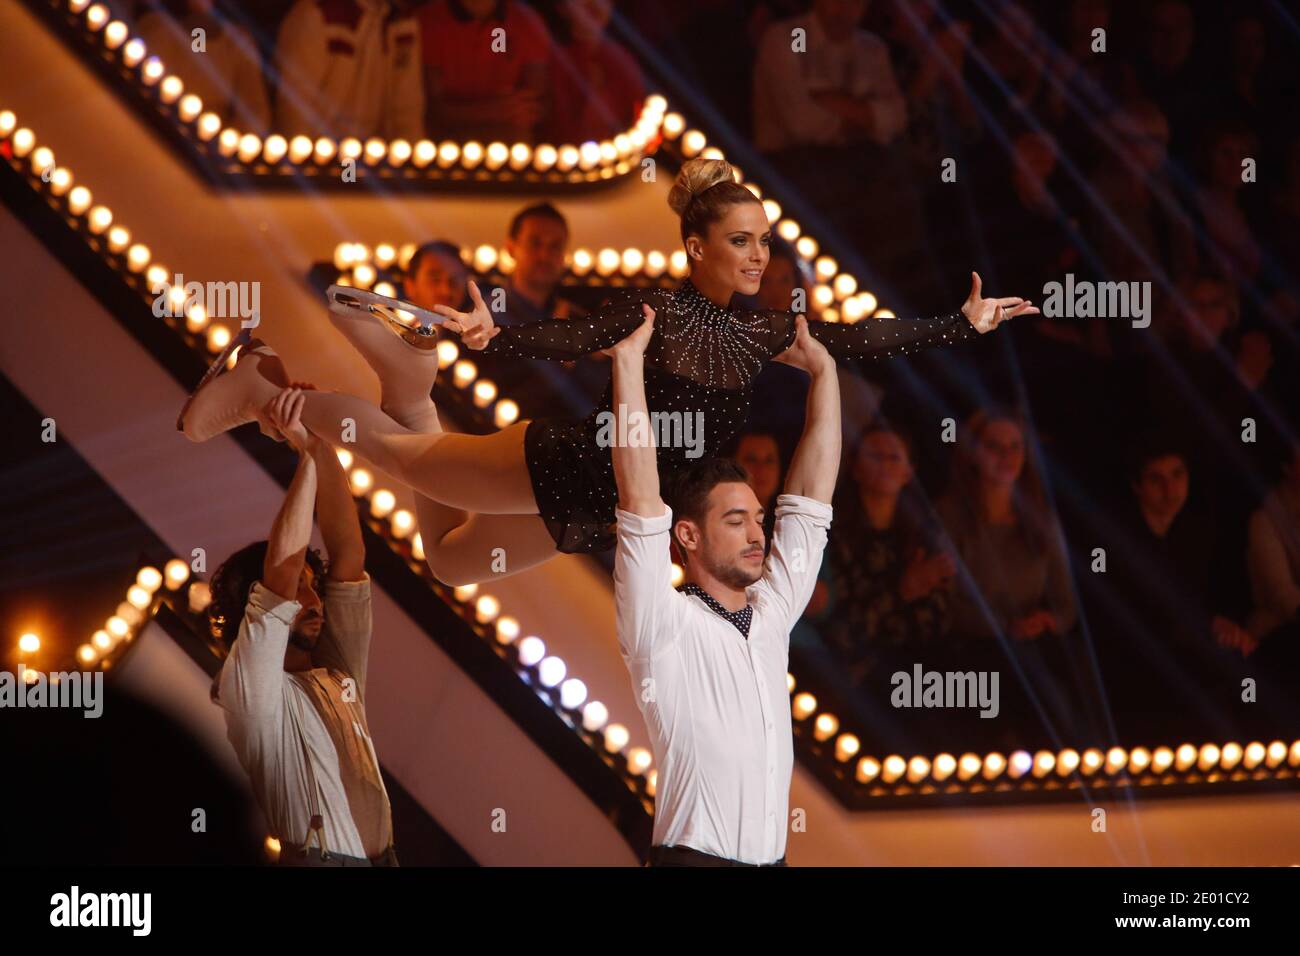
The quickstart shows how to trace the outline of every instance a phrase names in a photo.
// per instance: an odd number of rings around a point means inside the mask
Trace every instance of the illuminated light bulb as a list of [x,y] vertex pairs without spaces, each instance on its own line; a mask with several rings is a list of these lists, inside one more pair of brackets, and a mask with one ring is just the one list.
[[684,582],[684,569],[678,564],[674,562],[670,574],[671,583],[674,588],[678,587]]
[[907,777],[908,781],[914,784],[919,783],[929,775],[931,767],[930,761],[924,757],[919,755],[913,757],[908,763]]
[[168,561],[164,567],[163,574],[168,590],[178,590],[190,577],[190,567],[182,560],[177,558]]
[[684,117],[678,113],[674,112],[664,115],[662,122],[662,129],[667,139],[675,139],[682,134],[686,126]]
[[1033,764],[1033,758],[1027,751],[1017,750],[1010,755],[1007,764],[1007,775],[1013,779],[1018,779],[1031,771]]
[[637,775],[645,773],[650,767],[652,760],[652,755],[647,749],[640,747],[631,749],[628,754],[627,758],[630,772]]
[[256,134],[246,133],[240,138],[238,148],[238,158],[245,163],[249,163],[258,157],[262,149],[262,141]]
[[1241,762],[1243,755],[1243,748],[1238,744],[1234,742],[1224,743],[1224,745],[1221,750],[1220,759],[1221,766],[1226,770],[1232,770]]
[[474,403],[477,407],[484,408],[488,406],[495,398],[497,394],[497,388],[495,384],[489,380],[485,379],[481,379],[474,384],[473,393],[473,399]]
[[1279,740],[1274,740],[1268,746],[1266,752],[1266,763],[1269,768],[1276,768],[1286,759],[1287,753],[1287,749],[1286,744]]
[[777,224],[776,230],[779,235],[788,242],[793,243],[800,235],[800,227],[796,221],[789,219],[785,219]]
[[862,783],[869,783],[877,778],[881,771],[881,766],[879,762],[870,756],[864,756],[858,762],[856,768],[855,776],[858,781]]
[[439,368],[444,368],[456,361],[459,354],[459,349],[456,343],[449,340],[443,340],[438,343],[437,348],[437,352],[439,359]]
[[113,20],[104,28],[104,42],[107,47],[114,50],[121,46],[127,39],[129,35],[129,30],[125,23],[119,20]]
[[1248,769],[1254,769],[1263,761],[1266,755],[1266,749],[1262,743],[1256,741],[1250,743],[1245,747],[1243,757],[1243,764]]
[[604,276],[609,276],[618,270],[621,261],[621,257],[617,250],[610,248],[604,248],[598,254],[596,260],[596,269],[599,275]]
[[388,158],[391,165],[395,167],[399,167],[405,164],[411,157],[413,149],[410,143],[403,139],[398,139],[391,142],[388,147]]
[[544,642],[539,638],[531,634],[518,642],[518,651],[520,663],[526,667],[532,667],[544,659],[546,651]]
[[1219,761],[1220,755],[1220,751],[1219,747],[1211,743],[1207,743],[1201,747],[1197,764],[1198,768],[1203,771],[1207,771],[1214,767]]
[[160,86],[160,98],[164,103],[171,104],[176,102],[181,96],[184,90],[184,85],[182,80],[176,75],[168,75],[163,80]]
[[42,146],[34,150],[31,155],[31,165],[33,172],[43,176],[46,170],[55,166],[55,158],[52,150],[47,147]]
[[626,746],[630,738],[627,728],[620,724],[615,723],[606,727],[604,733],[604,741],[605,749],[611,753],[618,753]]
[[[376,294],[389,297],[395,297],[396,293],[395,287],[391,284],[385,281],[374,284],[373,290]],[[415,318],[402,310],[396,310],[397,316],[408,325],[415,325]]]
[[560,685],[560,703],[565,709],[574,710],[582,706],[587,696],[588,691],[584,682],[576,678],[569,678]]
[[448,141],[443,143],[438,149],[437,154],[437,161],[439,166],[446,168],[456,163],[460,155],[460,149],[456,143]]
[[901,756],[895,755],[890,755],[883,760],[881,778],[887,783],[894,783],[904,775],[907,770],[907,762]]
[[473,265],[476,270],[482,272],[490,271],[496,264],[498,260],[498,250],[490,244],[481,244],[475,248],[473,256]]
[[1175,756],[1175,767],[1178,771],[1184,772],[1192,767],[1197,759],[1198,753],[1197,748],[1190,744],[1183,744],[1176,749]]
[[500,169],[507,161],[509,157],[509,149],[504,142],[492,142],[486,149],[485,163],[488,169],[495,170]]
[[197,131],[200,139],[204,141],[210,140],[221,132],[222,129],[220,117],[216,114],[212,112],[208,112],[201,115],[197,124]]
[[839,720],[833,715],[829,713],[822,713],[816,719],[814,723],[814,737],[819,741],[825,741],[835,734],[839,728]]
[[812,289],[812,298],[814,303],[819,307],[824,309],[830,307],[834,300],[834,293],[828,285],[818,284]]
[[50,177],[50,188],[52,193],[56,196],[60,196],[64,194],[71,188],[72,182],[72,174],[65,168],[60,167],[55,169]]
[[422,543],[422,535],[418,532],[412,537],[412,555],[415,560],[422,561],[426,558]]
[[222,351],[229,343],[232,337],[229,328],[223,325],[218,324],[210,327],[207,332],[206,339],[206,345],[209,351],[215,353]]
[[377,265],[383,268],[390,268],[395,261],[397,256],[397,251],[393,245],[389,243],[381,243],[375,247],[374,257]]
[[572,145],[565,145],[559,148],[556,167],[560,172],[567,172],[573,169],[577,164],[580,158],[580,153],[577,147]]
[[370,510],[373,516],[382,518],[391,513],[396,504],[396,496],[390,490],[380,489],[375,491],[371,498]]
[[603,165],[610,165],[618,160],[618,152],[616,147],[611,141],[602,141],[599,145],[599,162]]
[[[83,186],[76,186],[70,191],[68,199],[69,210],[75,215],[83,215],[90,206],[92,201],[92,193]],[[99,221],[103,224],[97,229],[93,213],[89,224],[92,232],[99,233],[111,222],[111,213],[108,215],[108,222]],[[105,213],[109,212],[103,207],[96,207]]]
[[142,81],[148,86],[152,86],[162,79],[165,71],[164,66],[161,61],[157,56],[151,56],[146,59],[143,64],[141,70]]
[[281,845],[279,840],[273,836],[269,835],[265,838],[264,845],[264,849],[268,858],[272,861],[278,861],[281,851]]
[[341,448],[336,450],[336,454],[341,466],[346,470],[350,468],[354,460],[353,454],[347,450]]
[[434,143],[426,139],[418,141],[414,146],[413,153],[413,161],[416,166],[421,169],[426,167],[437,157],[437,150]]
[[100,630],[95,632],[90,642],[99,653],[110,650],[114,643],[112,638],[105,630]]
[[646,778],[646,793],[651,797],[655,796],[657,788],[657,768],[650,771]]
[[127,601],[133,606],[142,610],[150,606],[152,602],[152,592],[137,584],[128,589],[127,596]]
[[86,22],[88,27],[93,31],[97,31],[105,26],[108,21],[109,13],[108,9],[102,4],[96,3],[86,11]]
[[1032,773],[1037,778],[1041,778],[1047,776],[1054,769],[1056,761],[1055,755],[1048,751],[1039,751],[1033,756]]
[[353,265],[352,256],[352,245],[348,242],[342,242],[336,245],[333,257],[334,266],[340,271],[347,271]]
[[16,115],[10,110],[0,111],[0,137],[7,137],[12,133],[16,126]]
[[815,260],[814,265],[815,272],[818,278],[823,282],[828,281],[838,273],[838,264],[835,259],[829,256],[820,256]]
[[861,300],[856,297],[852,297],[843,302],[843,318],[845,322],[850,323],[858,321],[865,315]]
[[593,141],[588,141],[583,143],[579,147],[579,152],[578,167],[583,170],[590,170],[596,167],[600,160],[600,148],[598,144]]
[[590,251],[585,248],[578,248],[572,255],[572,261],[571,268],[575,275],[581,276],[586,274],[594,267],[595,258]]
[[405,539],[415,527],[415,519],[412,513],[406,509],[399,509],[393,512],[390,521],[390,529],[393,536],[399,539]]
[[125,637],[129,632],[129,626],[126,620],[120,616],[116,615],[106,621],[105,628],[110,634],[118,638]]
[[488,623],[495,619],[500,611],[500,601],[495,597],[489,594],[482,594],[475,602],[475,619],[481,623]]
[[360,263],[354,268],[352,278],[357,288],[367,289],[372,285],[377,276],[376,270],[372,266],[367,263]]
[[858,756],[858,750],[862,748],[862,741],[852,734],[842,734],[835,739],[835,758],[842,763],[847,762]]
[[792,705],[792,713],[795,718],[799,720],[803,720],[810,716],[816,709],[817,704],[816,699],[811,693],[803,692],[795,696]]
[[595,733],[605,726],[608,719],[608,711],[604,704],[597,700],[589,701],[583,708],[582,721],[584,729],[591,733]]
[[190,93],[181,98],[178,108],[178,114],[183,121],[188,123],[193,121],[202,114],[203,104],[201,98],[194,94]]
[[874,316],[876,318],[895,318],[896,316],[892,310],[882,308],[875,311]]
[[992,752],[985,756],[983,763],[983,776],[989,780],[994,780],[1002,774],[1007,766],[1007,761],[1000,753]]
[[199,303],[193,303],[186,313],[186,328],[193,333],[197,333],[203,330],[206,326],[209,318],[205,308]]
[[544,687],[553,688],[559,685],[565,678],[567,671],[565,664],[560,658],[553,655],[544,658],[538,666],[539,680]]
[[224,157],[230,157],[235,155],[239,148],[240,142],[240,135],[237,130],[227,127],[222,129],[218,137],[218,152]]
[[304,135],[296,135],[289,141],[288,150],[288,155],[290,162],[296,165],[304,163],[311,157],[314,147],[312,139]]
[[[158,263],[154,263],[148,267],[145,274],[148,287],[152,290],[159,290],[168,286],[169,272],[166,267]],[[183,286],[171,287],[167,294],[168,301],[174,305],[177,311],[183,305],[186,295]]]
[[387,153],[387,145],[384,140],[377,137],[372,137],[366,140],[364,148],[364,157],[367,164],[372,166],[377,164],[382,161]]
[[150,261],[151,257],[150,249],[146,246],[140,243],[136,243],[131,246],[127,255],[127,261],[129,270],[137,273],[143,271]]
[[657,278],[663,274],[667,267],[668,263],[667,258],[662,252],[655,250],[646,254],[644,268],[647,275],[652,278]]
[[1153,751],[1151,762],[1151,769],[1154,773],[1161,774],[1168,770],[1174,761],[1174,752],[1168,747],[1162,746]]
[[77,655],[82,664],[88,665],[93,664],[96,660],[98,655],[94,647],[89,644],[83,644],[78,648]]
[[363,145],[360,140],[355,137],[349,137],[339,141],[338,154],[341,160],[355,160],[360,158],[364,149]]
[[669,257],[669,272],[672,277],[677,278],[685,278],[689,271],[689,260],[684,250],[674,250]]
[[545,172],[555,166],[558,158],[558,150],[553,146],[549,144],[544,144],[537,147],[534,152],[533,162],[536,169],[540,172]]
[[1288,763],[1293,767],[1300,766],[1300,739],[1293,742],[1288,752]]
[[125,65],[130,68],[136,67],[144,58],[147,52],[144,42],[138,38],[133,38],[126,43],[122,51],[122,58]]
[[516,421],[519,415],[519,407],[513,400],[507,399],[503,399],[496,404],[494,412],[494,421],[497,426],[501,428],[506,427]]
[[779,204],[773,200],[767,199],[762,202],[769,223],[776,223],[780,218],[781,212],[781,208]]
[[941,782],[951,776],[956,769],[957,765],[957,761],[951,754],[945,753],[941,753],[935,757],[931,770],[931,774],[935,780]]
[[963,781],[968,781],[978,775],[983,767],[983,762],[979,756],[973,753],[964,753],[958,760],[957,765],[957,774],[959,779]]
[[796,242],[796,250],[803,259],[812,260],[817,255],[819,248],[817,241],[812,237],[808,235],[802,235]]
[[266,139],[262,152],[262,158],[269,164],[277,164],[285,157],[288,151],[288,142],[282,135],[274,134]]
[[[93,234],[101,234],[107,230],[112,223],[112,213],[107,207],[100,205],[91,210],[88,219],[88,227]],[[74,194],[84,186],[73,190]]]
[[835,277],[832,286],[837,299],[842,300],[847,298],[855,293],[857,288],[857,281],[853,276],[846,273],[841,273]]
[[[642,153],[650,135],[641,127],[636,127],[627,136],[629,144],[629,152],[638,156]],[[616,143],[618,142],[618,138],[616,138]]]
[[209,583],[198,579],[190,586],[188,594],[189,606],[190,611],[194,613],[203,613],[211,602],[211,591]]
[[12,137],[11,143],[14,155],[18,158],[24,158],[35,147],[35,134],[29,129],[24,127],[16,131]]
[[319,164],[324,164],[329,162],[334,158],[337,153],[337,145],[331,138],[322,136],[316,139],[314,145],[314,159]]
[[495,636],[498,643],[505,645],[512,643],[518,638],[521,631],[521,627],[517,619],[508,615],[504,615],[497,618],[495,624]]
[[531,163],[532,157],[532,151],[531,147],[524,143],[517,143],[510,147],[509,156],[509,164],[511,168],[517,171],[525,168]]
[[349,483],[354,495],[359,496],[363,496],[373,483],[373,477],[369,471],[363,468],[356,468],[349,474]]
[[620,270],[624,276],[631,276],[641,271],[645,262],[645,257],[638,249],[630,248],[625,250],[621,258]]
[[796,684],[796,680],[793,674],[788,671],[786,676],[787,690],[787,694],[793,693]]
[[1105,768],[1106,772],[1113,775],[1121,771],[1126,765],[1128,761],[1128,756],[1127,751],[1123,748],[1116,746],[1106,751],[1106,759]]
[[1080,754],[1075,750],[1067,748],[1059,753],[1056,763],[1056,769],[1058,774],[1063,777],[1073,774],[1079,767],[1081,760]]
[[[703,158],[723,160],[725,157],[721,150],[715,146],[709,146],[702,151],[701,155]],[[738,177],[740,173],[738,169],[734,171]],[[757,197],[756,186],[754,190]]]
[[1139,774],[1145,771],[1151,765],[1151,753],[1146,748],[1138,747],[1133,749],[1129,752],[1128,767],[1130,773]]
[[477,367],[473,362],[467,359],[461,359],[454,364],[453,369],[453,380],[458,387],[465,388],[473,381],[477,374]]
[[36,653],[40,648],[40,639],[38,635],[34,633],[29,632],[21,635],[18,641],[18,648],[20,652],[27,654]]
[[131,234],[126,228],[119,225],[111,228],[108,234],[108,244],[110,251],[117,253],[124,251],[130,243]]

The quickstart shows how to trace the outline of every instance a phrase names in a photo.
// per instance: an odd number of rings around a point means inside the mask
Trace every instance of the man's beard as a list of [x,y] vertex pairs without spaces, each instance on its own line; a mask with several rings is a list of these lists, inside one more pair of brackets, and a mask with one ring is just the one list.
[[720,582],[734,588],[741,589],[747,588],[757,582],[762,577],[762,569],[752,572],[747,570],[736,564],[708,566],[709,573]]
[[315,629],[314,633],[301,624],[292,628],[289,637],[289,643],[300,650],[312,652],[318,645],[324,620],[313,617],[303,624],[309,624],[317,620],[321,620],[320,628]]

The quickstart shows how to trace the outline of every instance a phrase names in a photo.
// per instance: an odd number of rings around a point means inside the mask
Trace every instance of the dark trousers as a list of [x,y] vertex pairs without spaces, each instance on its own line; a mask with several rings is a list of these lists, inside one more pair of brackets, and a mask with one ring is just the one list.
[[764,864],[751,864],[713,855],[684,846],[653,846],[650,850],[646,865],[656,867],[670,866],[683,867],[717,867],[788,866],[784,856],[774,863]]
[[399,866],[394,847],[390,845],[384,852],[372,859],[344,855],[332,852],[323,856],[318,846],[306,848],[288,846],[283,846],[277,864],[284,866],[325,867],[378,867]]

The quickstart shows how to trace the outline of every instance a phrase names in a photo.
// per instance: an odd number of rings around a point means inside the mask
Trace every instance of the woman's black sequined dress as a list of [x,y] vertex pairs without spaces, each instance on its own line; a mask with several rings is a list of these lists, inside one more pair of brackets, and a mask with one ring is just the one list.
[[[502,328],[483,352],[523,358],[567,360],[613,346],[643,322],[642,302],[656,311],[655,328],[645,354],[645,382],[649,412],[703,413],[703,457],[713,455],[747,421],[752,383],[765,364],[792,344],[796,333],[795,312],[721,308],[701,294],[688,278],[678,290],[631,289],[587,319],[556,319]],[[613,549],[617,493],[610,448],[597,443],[601,411],[611,411],[612,383],[586,419],[541,418],[529,422],[525,435],[525,456],[539,510],[560,552],[573,553]],[[978,334],[960,312],[930,319],[865,319],[855,323],[808,322],[809,331],[836,359],[893,357],[974,337]],[[657,454],[661,474],[690,462],[690,447],[658,447]]]

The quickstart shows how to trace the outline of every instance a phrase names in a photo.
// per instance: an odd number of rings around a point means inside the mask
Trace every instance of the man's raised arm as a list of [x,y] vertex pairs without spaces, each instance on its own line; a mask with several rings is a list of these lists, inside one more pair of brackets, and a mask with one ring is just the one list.
[[841,453],[841,404],[835,362],[824,346],[810,335],[804,317],[798,316],[795,343],[775,359],[807,371],[812,379],[807,399],[805,425],[785,482],[784,492],[830,503],[838,475]]
[[[646,424],[645,434],[651,436],[644,382],[644,351],[653,330],[653,312],[643,307],[650,316],[638,329],[611,349],[612,363],[613,408],[618,419],[626,417],[628,428],[617,427],[615,435],[632,434],[631,426],[639,419]],[[659,517],[665,512],[665,506],[661,498],[655,445],[652,437],[645,445],[631,446],[615,441],[611,450],[620,508],[643,517]]]
[[[295,600],[313,528],[313,516],[317,487],[317,468],[315,460],[305,449],[299,448],[299,463],[285,499],[271,529],[261,584],[279,597]],[[293,420],[301,412],[301,399],[293,409],[294,395],[286,388],[267,406],[272,422]]]

